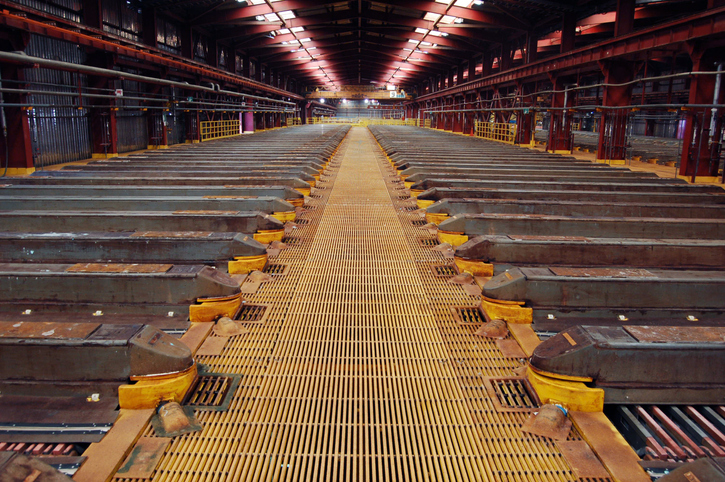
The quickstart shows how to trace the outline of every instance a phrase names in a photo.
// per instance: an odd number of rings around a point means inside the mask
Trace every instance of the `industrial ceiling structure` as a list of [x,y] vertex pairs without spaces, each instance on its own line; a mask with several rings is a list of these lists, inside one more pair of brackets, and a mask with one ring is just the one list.
[[[154,8],[158,14],[177,19],[236,49],[242,50],[270,68],[293,77],[303,84],[336,87],[347,85],[393,85],[413,86],[436,74],[473,62],[480,73],[482,55],[489,52],[493,69],[524,62],[535,41],[539,57],[560,51],[562,22],[576,22],[576,45],[586,45],[611,36],[614,32],[616,2],[556,0],[439,0],[366,1],[256,0],[239,1],[219,0],[151,0],[143,2],[143,8]],[[644,27],[661,19],[707,7],[704,2],[682,1],[643,2],[637,1],[635,18],[638,27]]]

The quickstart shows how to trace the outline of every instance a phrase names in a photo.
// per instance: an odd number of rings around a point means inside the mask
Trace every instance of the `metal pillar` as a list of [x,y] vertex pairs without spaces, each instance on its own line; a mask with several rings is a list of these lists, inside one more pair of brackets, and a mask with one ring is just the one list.
[[152,112],[147,112],[147,125],[149,144],[147,149],[164,149],[168,148],[168,134],[166,113],[162,111]]
[[[0,174],[5,173],[5,165],[7,165],[7,175],[23,175],[30,174],[35,170],[32,151],[32,144],[29,119],[29,110],[24,107],[4,107],[4,119],[6,123],[6,136],[0,136],[0,151],[4,162],[0,167]],[[20,81],[24,80],[22,69],[13,65],[2,66],[2,79]],[[26,102],[27,96],[23,94],[3,93],[4,103],[22,104]],[[18,88],[22,88],[22,84],[18,84]],[[7,151],[7,159],[4,158]]]
[[255,132],[254,115],[252,110],[246,110],[243,115],[243,134],[251,134]]
[[597,152],[597,162],[602,162],[610,164],[625,164],[627,145],[627,129],[628,109],[606,109],[606,107],[614,107],[627,106],[631,103],[632,85],[608,85],[612,84],[622,84],[632,81],[634,76],[632,63],[624,61],[611,61],[600,64],[604,77],[605,86],[603,92],[603,106],[605,107],[602,111]]
[[[719,120],[720,115],[715,116],[716,122],[712,122],[712,110],[707,108],[691,108],[685,112],[685,123],[679,175],[687,177],[692,183],[697,179],[711,181],[717,175],[719,166],[720,142],[722,135],[722,124]],[[715,98],[722,99],[722,81],[719,87],[719,92],[715,92],[718,77],[714,75],[693,76],[690,85],[688,104],[711,104]],[[711,51],[696,51],[691,54],[693,62],[693,71],[700,71],[715,70],[715,64]]]
[[573,140],[571,121],[571,114],[566,111],[570,104],[568,88],[565,92],[565,81],[561,78],[554,78],[553,83],[555,92],[552,96],[551,106],[557,110],[552,110],[551,114],[547,147],[546,151],[562,154],[571,154],[572,150]]

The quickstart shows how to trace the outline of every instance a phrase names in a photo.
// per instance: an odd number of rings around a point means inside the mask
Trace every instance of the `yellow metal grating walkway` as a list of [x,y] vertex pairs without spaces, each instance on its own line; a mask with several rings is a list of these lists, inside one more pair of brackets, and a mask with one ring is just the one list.
[[[221,355],[199,358],[215,372],[242,374],[242,381],[227,412],[197,411],[205,430],[173,439],[153,476],[153,481],[401,481],[406,480],[577,481],[553,442],[519,432],[526,413],[498,413],[484,388],[484,377],[511,376],[521,360],[504,357],[493,342],[472,336],[473,328],[456,324],[450,306],[475,306],[477,299],[433,273],[432,266],[451,263],[419,239],[435,239],[414,222],[421,220],[410,201],[403,200],[391,167],[365,127],[353,128],[339,149],[311,202],[313,209],[302,216],[310,221],[298,227],[289,240],[292,244],[272,262],[289,265],[287,271],[250,298],[247,303],[271,305],[265,322],[249,325],[252,333],[230,340]],[[154,436],[152,427],[144,435]]]

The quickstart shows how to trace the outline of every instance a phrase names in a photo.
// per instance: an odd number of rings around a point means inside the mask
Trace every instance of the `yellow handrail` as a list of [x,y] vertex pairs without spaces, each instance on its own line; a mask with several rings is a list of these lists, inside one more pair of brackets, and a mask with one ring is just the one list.
[[240,135],[240,124],[239,120],[220,120],[218,121],[204,121],[200,122],[201,134],[201,141],[230,137]]
[[517,129],[517,124],[484,122],[476,121],[475,124],[475,136],[485,139],[500,142],[511,144],[515,144]]

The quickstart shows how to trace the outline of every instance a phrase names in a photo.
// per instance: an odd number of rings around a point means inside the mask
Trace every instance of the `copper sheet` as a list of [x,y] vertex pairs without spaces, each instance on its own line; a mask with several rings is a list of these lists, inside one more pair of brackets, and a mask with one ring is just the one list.
[[193,231],[139,231],[132,234],[130,237],[155,238],[200,238],[212,236],[212,232]]
[[495,342],[504,357],[509,358],[527,358],[523,351],[516,340],[512,339],[497,339]]
[[151,437],[141,437],[118,471],[117,477],[141,479],[147,479],[152,475],[162,456],[166,448],[171,442],[171,438]]
[[668,343],[675,342],[698,343],[725,343],[725,327],[679,326],[624,326],[623,328],[631,335],[639,341],[645,343]]
[[624,268],[620,269],[616,268],[579,268],[557,267],[551,267],[549,268],[556,276],[577,277],[598,277],[621,278],[633,278],[656,277],[650,271],[643,269],[628,269]]
[[209,216],[218,215],[236,215],[240,213],[240,211],[234,211],[212,210],[179,210],[172,213],[175,215],[182,215],[186,214],[195,215],[211,215]]
[[569,464],[580,479],[608,479],[610,475],[585,441],[557,441],[556,443]]
[[66,272],[91,273],[165,273],[170,270],[173,266],[172,264],[131,264],[109,263],[78,263],[66,269]]
[[82,340],[87,338],[99,325],[96,323],[70,323],[48,322],[0,322],[0,338],[26,338],[49,339],[69,339]]
[[216,196],[203,196],[204,199],[253,199],[257,197],[258,196],[239,196],[229,195],[225,196],[223,195],[220,195]]
[[588,241],[590,238],[579,236],[548,236],[526,235],[507,235],[511,239],[515,240],[548,241],[560,241],[564,242],[569,241]]
[[199,348],[196,353],[197,356],[217,356],[221,354],[229,338],[225,337],[216,337],[208,337],[204,342]]

